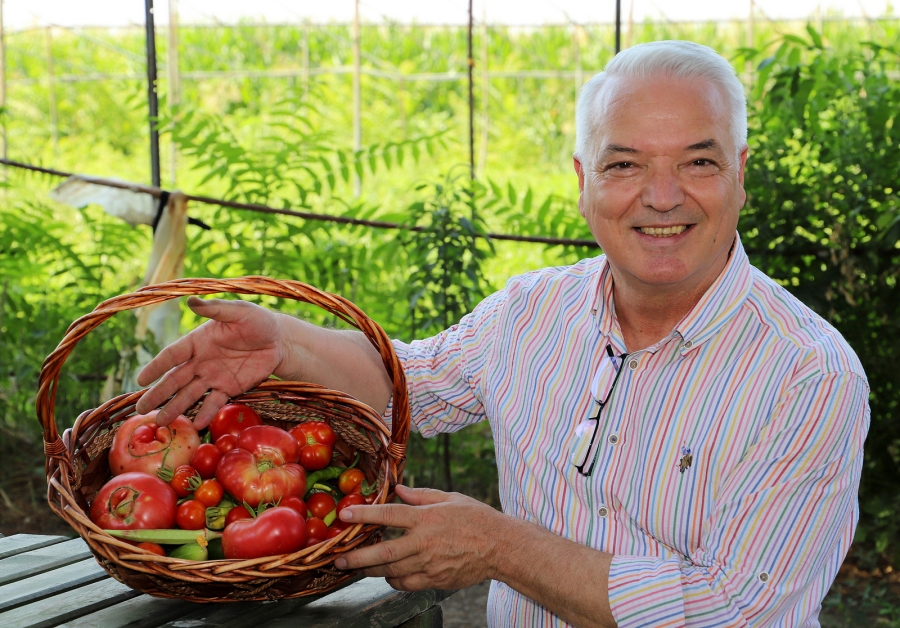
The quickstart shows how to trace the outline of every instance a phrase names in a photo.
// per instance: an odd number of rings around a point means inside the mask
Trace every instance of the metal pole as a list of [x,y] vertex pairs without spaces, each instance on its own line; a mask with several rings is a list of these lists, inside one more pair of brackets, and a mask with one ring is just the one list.
[[489,131],[489,93],[490,89],[489,64],[489,37],[486,8],[487,0],[483,3],[482,48],[483,69],[482,74],[482,101],[481,142],[479,154],[479,165],[478,174],[483,175],[485,171],[488,151]]
[[[353,122],[354,144],[354,151],[361,151],[361,61],[360,38],[359,9],[359,0],[355,0],[355,9],[353,25],[353,50],[354,62],[353,85],[354,113]],[[361,182],[354,168],[354,193],[358,198],[361,194]]]
[[[168,93],[168,101],[170,109],[180,104],[180,82],[178,36],[178,13],[177,0],[169,0],[169,24],[168,31],[167,64],[169,88]],[[174,141],[170,141],[170,179],[172,187],[176,187],[177,173],[177,147]]]
[[157,76],[153,0],[145,0],[146,49],[147,55],[148,103],[150,122],[150,149],[152,185],[160,188],[160,170],[159,135],[156,128],[158,113]]
[[473,72],[474,68],[473,47],[473,0],[469,0],[468,5],[468,86],[469,108],[469,150],[470,172],[470,178],[474,180],[475,176],[474,139],[474,85]]
[[48,94],[51,122],[51,133],[54,152],[56,152],[58,144],[58,116],[55,86],[55,80],[54,61],[52,43],[52,27],[48,26],[45,31],[46,48],[48,79]]
[[[2,144],[2,155],[3,159],[7,159],[7,132],[6,121],[8,117],[6,111],[6,80],[5,47],[5,37],[3,19],[3,0],[0,0],[0,112],[2,112],[2,120],[0,120],[0,144]],[[4,170],[4,179],[5,177],[5,168]]]
[[616,8],[615,31],[615,53],[618,54],[621,49],[621,0],[616,0]]

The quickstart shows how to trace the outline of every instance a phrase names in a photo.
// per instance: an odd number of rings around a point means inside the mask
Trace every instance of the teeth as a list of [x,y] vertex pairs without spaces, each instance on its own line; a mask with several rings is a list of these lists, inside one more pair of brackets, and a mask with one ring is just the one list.
[[661,228],[653,227],[645,227],[639,228],[642,233],[657,237],[667,237],[680,234],[686,230],[687,226],[685,225],[679,225],[677,226],[665,227]]

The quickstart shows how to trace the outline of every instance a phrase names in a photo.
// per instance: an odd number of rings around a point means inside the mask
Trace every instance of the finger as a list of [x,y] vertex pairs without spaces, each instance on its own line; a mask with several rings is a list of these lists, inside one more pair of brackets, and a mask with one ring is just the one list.
[[253,304],[239,300],[210,299],[204,300],[196,296],[188,297],[187,303],[188,307],[195,313],[201,316],[224,323],[232,323],[237,322],[248,315],[256,306]]
[[427,575],[420,573],[395,578],[391,577],[386,577],[386,582],[393,588],[400,591],[417,591],[436,588],[431,582]]
[[196,371],[191,363],[183,363],[167,372],[165,376],[144,394],[136,405],[136,410],[141,414],[159,406],[165,401],[194,380]]
[[446,502],[452,499],[451,494],[439,490],[428,488],[421,488],[415,489],[399,484],[395,486],[395,491],[398,497],[405,503],[411,505],[426,505]]
[[156,416],[156,423],[160,425],[167,425],[180,415],[203,395],[208,389],[206,382],[198,378],[196,378],[185,386],[179,389],[175,396],[162,408]]
[[363,505],[349,506],[342,510],[339,516],[341,520],[356,523],[364,523],[402,528],[411,528],[418,520],[418,516],[413,507],[397,504],[386,504],[380,505],[375,504],[371,505]]
[[[415,544],[405,537],[400,538],[353,550],[342,555],[335,562],[335,566],[341,569],[363,569],[399,563],[406,563],[418,553]],[[399,571],[391,575],[400,575]],[[381,572],[381,576],[386,575]]]
[[213,388],[207,396],[202,405],[200,410],[194,419],[194,424],[197,429],[202,429],[208,426],[221,408],[228,401],[229,397],[226,393]]
[[195,350],[193,338],[193,334],[191,333],[165,348],[141,370],[137,378],[137,383],[142,386],[147,386],[174,368],[190,360]]

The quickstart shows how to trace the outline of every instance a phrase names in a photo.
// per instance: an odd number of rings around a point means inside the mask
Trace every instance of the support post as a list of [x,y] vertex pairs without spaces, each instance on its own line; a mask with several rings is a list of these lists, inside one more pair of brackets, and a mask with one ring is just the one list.
[[[354,62],[353,85],[354,112],[353,116],[354,152],[361,150],[361,62],[360,37],[359,8],[359,0],[355,0],[355,8],[353,26],[353,52]],[[354,167],[354,193],[357,198],[361,195],[361,182]]]
[[[3,17],[3,0],[0,0],[0,112],[2,112],[2,120],[0,120],[0,149],[1,147],[3,160],[8,158],[7,149],[7,126],[6,122],[8,117],[6,111],[6,90],[5,37]],[[4,181],[6,172],[4,168]]]
[[486,8],[487,0],[484,0],[483,9],[482,40],[482,100],[481,109],[482,113],[481,130],[481,138],[478,173],[483,176],[485,170],[488,150],[489,132],[489,93],[490,89],[489,66],[489,37],[487,21],[487,13]]
[[621,0],[616,0],[615,34],[615,53],[618,54],[621,50]]
[[469,0],[468,5],[468,90],[469,112],[469,152],[470,178],[474,180],[475,176],[474,141],[474,84],[473,73],[474,69],[473,46],[473,0]]
[[[168,96],[168,102],[170,109],[180,104],[180,79],[179,56],[178,21],[178,11],[177,0],[169,0],[169,19],[167,52]],[[169,167],[170,171],[170,183],[174,189],[177,185],[177,148],[174,141],[170,141]]]
[[145,19],[148,90],[148,104],[150,123],[150,149],[152,185],[160,188],[160,169],[159,136],[156,126],[158,115],[157,72],[154,15],[153,0],[145,0]]
[[48,79],[48,96],[51,121],[51,135],[54,153],[57,151],[59,137],[58,122],[58,115],[55,85],[55,79],[54,60],[52,44],[52,27],[48,26],[45,31],[47,65]]

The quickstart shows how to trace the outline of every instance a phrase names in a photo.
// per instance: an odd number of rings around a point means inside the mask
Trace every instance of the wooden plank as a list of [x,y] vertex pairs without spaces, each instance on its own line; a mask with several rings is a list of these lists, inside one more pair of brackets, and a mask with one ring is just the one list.
[[27,604],[5,612],[0,613],[0,626],[12,626],[24,628],[49,628],[139,595],[140,593],[110,578],[63,593]]
[[443,628],[443,618],[442,609],[439,605],[435,605],[426,611],[400,624],[397,628]]
[[18,534],[7,537],[0,538],[0,560],[13,555],[51,545],[67,540],[67,537],[61,536],[50,536],[23,534]]
[[414,592],[396,591],[382,578],[367,578],[311,604],[300,612],[290,616],[256,624],[257,628],[283,628],[301,626],[308,628],[392,628],[430,609],[453,592],[430,590]]
[[196,610],[199,604],[177,599],[155,598],[148,595],[141,595],[131,599],[66,622],[63,626],[67,628],[95,628],[99,626],[106,628],[155,628],[166,623],[184,616]]
[[78,538],[19,554],[0,560],[0,586],[5,584],[55,569],[59,567],[77,562],[91,556],[90,552],[86,544],[82,539]]
[[167,623],[154,625],[169,628],[182,628],[187,626],[191,628],[257,626],[266,621],[288,615],[296,617],[302,617],[302,608],[307,605],[325,596],[306,596],[308,597],[279,601],[209,604],[194,604],[191,612]]
[[0,587],[0,611],[8,610],[27,603],[106,578],[109,574],[92,558],[38,575],[16,581]]

